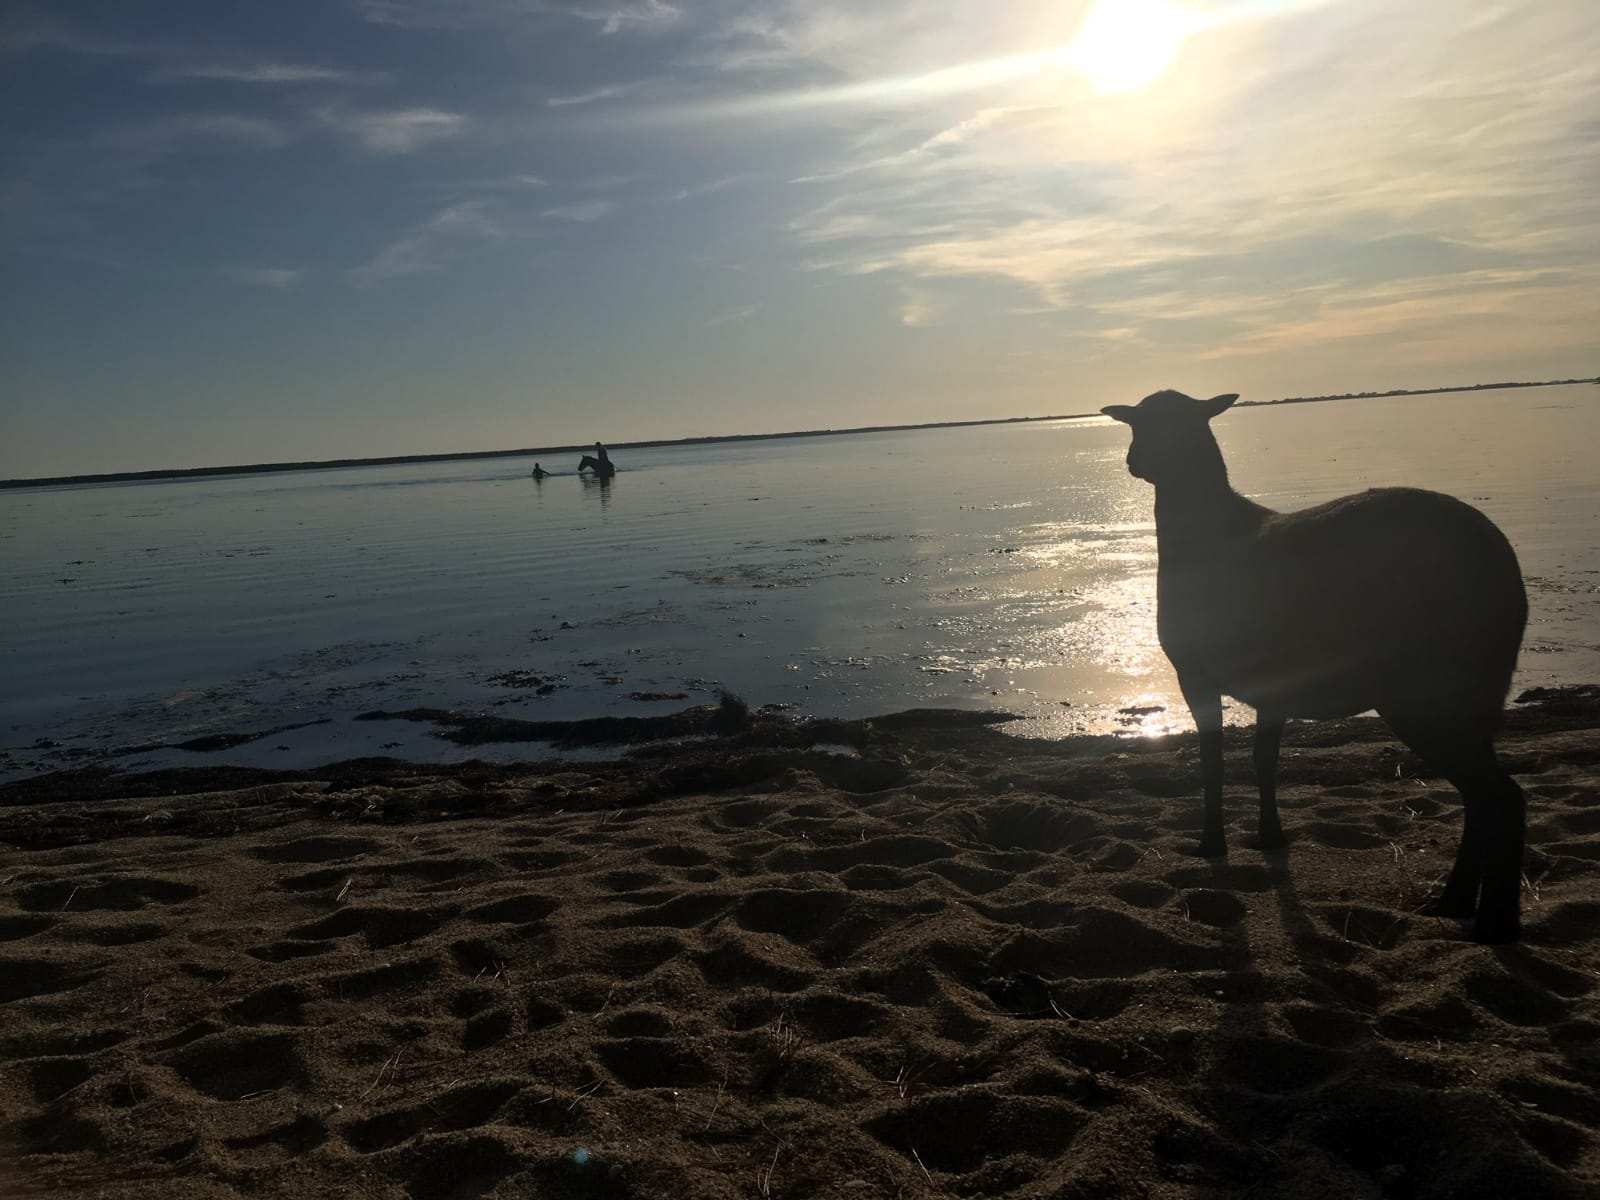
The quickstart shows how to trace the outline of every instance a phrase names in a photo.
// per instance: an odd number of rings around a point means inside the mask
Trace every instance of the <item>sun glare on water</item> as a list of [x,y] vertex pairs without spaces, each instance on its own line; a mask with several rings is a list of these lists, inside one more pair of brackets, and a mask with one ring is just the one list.
[[1057,53],[1058,61],[1084,72],[1097,94],[1106,95],[1142,88],[1158,79],[1171,65],[1189,34],[1199,26],[1194,14],[1164,0],[1097,0],[1086,16],[1074,40]]

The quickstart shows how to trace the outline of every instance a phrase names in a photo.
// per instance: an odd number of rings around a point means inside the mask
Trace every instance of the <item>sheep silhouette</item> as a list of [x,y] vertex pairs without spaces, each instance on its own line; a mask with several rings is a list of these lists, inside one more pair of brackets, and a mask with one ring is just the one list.
[[1230,393],[1204,401],[1162,390],[1133,406],[1115,405],[1101,411],[1132,428],[1129,473],[1154,485],[1158,549],[1158,634],[1200,733],[1204,815],[1199,853],[1211,857],[1226,853],[1222,808],[1222,694],[1247,703],[1258,712],[1253,755],[1260,793],[1260,843],[1274,849],[1285,841],[1276,806],[1276,774],[1281,734],[1286,718],[1333,718],[1376,709],[1397,737],[1460,790],[1464,805],[1463,834],[1445,887],[1428,912],[1473,921],[1472,937],[1488,944],[1517,938],[1525,805],[1520,787],[1498,764],[1493,744],[1527,621],[1526,595],[1516,556],[1502,532],[1477,509],[1446,495],[1410,488],[1373,489],[1294,513],[1277,513],[1235,492],[1209,422],[1238,399]]

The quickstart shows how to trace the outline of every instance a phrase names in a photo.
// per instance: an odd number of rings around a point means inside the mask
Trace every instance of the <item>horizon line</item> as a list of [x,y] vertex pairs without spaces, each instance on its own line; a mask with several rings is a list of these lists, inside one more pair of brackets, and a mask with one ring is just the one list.
[[[98,483],[131,482],[377,466],[518,457],[587,451],[593,443],[576,443],[539,447],[251,464],[157,469],[0,480],[0,490]],[[718,434],[609,443],[612,450],[798,438],[848,436],[861,434],[1086,419],[1102,415],[1098,410],[1086,413],[1006,417],[741,434]],[[1600,376],[1568,379],[1504,382],[1334,394],[1238,402],[1235,407],[1259,407],[1342,400],[1595,383],[1600,385]]]

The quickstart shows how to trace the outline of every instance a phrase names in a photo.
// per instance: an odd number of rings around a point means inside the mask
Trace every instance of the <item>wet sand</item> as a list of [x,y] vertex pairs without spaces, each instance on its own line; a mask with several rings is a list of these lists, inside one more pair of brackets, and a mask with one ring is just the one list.
[[370,759],[297,774],[207,767],[142,776],[62,774],[0,788],[0,1196],[685,1198],[812,1197],[1592,1197],[1600,1178],[1600,691],[1584,688],[1513,709],[1500,747],[1530,800],[1524,943],[1476,947],[1457,924],[1417,913],[1448,867],[1461,823],[1454,792],[1369,720],[1291,728],[1280,773],[1288,852],[1256,851],[1247,738],[1229,734],[1229,858],[1194,859],[1199,813],[1195,740],[1017,740],[974,714],[903,714],[870,722],[757,722],[744,732],[610,762],[421,767]]

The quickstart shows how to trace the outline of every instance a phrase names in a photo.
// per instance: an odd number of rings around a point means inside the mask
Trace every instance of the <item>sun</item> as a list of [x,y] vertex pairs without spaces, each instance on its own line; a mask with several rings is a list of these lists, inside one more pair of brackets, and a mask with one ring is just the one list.
[[1105,95],[1142,88],[1158,79],[1173,62],[1187,37],[1199,24],[1193,14],[1165,0],[1095,0],[1073,41],[1058,51],[1058,60],[1084,72],[1096,94]]

